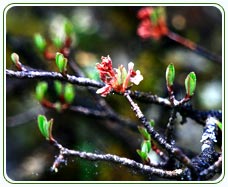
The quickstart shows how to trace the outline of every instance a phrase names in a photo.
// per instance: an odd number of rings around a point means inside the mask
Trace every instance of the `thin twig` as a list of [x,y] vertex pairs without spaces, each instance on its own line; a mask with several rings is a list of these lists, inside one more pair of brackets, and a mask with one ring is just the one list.
[[176,108],[173,108],[171,112],[171,113],[167,126],[166,131],[165,135],[166,133],[166,137],[167,143],[171,143],[172,145],[173,139],[173,131],[174,121],[176,117]]
[[6,75],[9,77],[14,77],[22,79],[28,78],[31,79],[43,79],[47,78],[49,79],[66,81],[70,83],[75,84],[81,86],[89,86],[97,88],[100,88],[105,85],[104,84],[100,82],[87,78],[77,77],[72,75],[68,75],[64,76],[60,73],[56,72],[42,71],[35,70],[37,71],[15,71],[6,69]]
[[71,106],[67,109],[73,112],[76,112],[85,115],[89,116],[94,117],[100,118],[113,121],[113,122],[117,122],[126,127],[135,131],[137,128],[137,124],[132,122],[132,121],[125,119],[119,116],[108,113],[106,111],[102,111],[88,108],[87,107],[79,106]]
[[[216,118],[220,121],[222,121],[222,112],[221,110],[217,110],[201,111],[193,109],[191,105],[183,104],[185,105],[182,105],[177,107],[177,111],[184,117],[188,117],[194,120],[200,124],[204,125],[206,120],[208,116],[211,116]],[[163,106],[168,108],[172,108],[172,105],[168,99],[159,97],[159,96],[151,94],[151,93],[135,91],[129,91],[129,94],[132,98],[145,103],[151,103]]]
[[215,54],[214,54],[203,47],[197,44],[192,41],[181,36],[173,32],[169,31],[166,36],[172,40],[182,45],[199,54],[205,57],[210,60],[215,62],[222,63],[222,59],[221,56],[219,56]]
[[128,92],[126,92],[125,95],[126,98],[129,102],[131,106],[137,117],[141,122],[150,134],[152,139],[160,146],[164,149],[170,154],[172,155],[181,162],[185,165],[187,166],[194,171],[195,169],[191,162],[191,160],[178,148],[172,145],[168,144],[164,138],[158,133],[154,130],[154,129],[150,124],[146,118],[143,114],[139,107],[132,99]]
[[183,171],[182,169],[177,169],[170,171],[149,166],[150,165],[145,165],[143,164],[130,159],[111,154],[98,154],[86,152],[82,152],[74,150],[71,150],[64,147],[56,141],[54,144],[59,150],[59,154],[56,158],[51,169],[55,171],[57,171],[57,167],[62,163],[64,163],[64,157],[69,156],[73,156],[92,161],[105,161],[123,165],[129,168],[133,169],[137,171],[145,174],[154,175],[162,178],[173,179],[180,179]]
[[[56,72],[40,71],[36,70],[28,71],[15,71],[7,69],[6,70],[6,74],[8,77],[12,77],[20,79],[44,79],[61,80],[65,81],[81,86],[87,86],[95,88],[100,88],[104,86],[104,84],[102,83],[88,78],[78,77],[72,75],[68,75],[64,76],[60,73]],[[181,115],[185,117],[189,117],[193,119],[197,122],[204,125],[204,121],[206,120],[208,115],[215,117],[220,121],[222,121],[222,112],[220,111],[201,111],[195,110],[188,106],[184,105],[181,106],[177,108],[177,110]],[[164,98],[159,97],[150,93],[141,92],[137,91],[129,91],[129,94],[131,97],[143,102],[150,103],[158,104],[166,107],[171,108],[171,104],[169,100]]]
[[217,161],[212,165],[208,168],[204,170],[200,173],[200,178],[205,180],[209,179],[215,175],[217,173],[221,172],[222,168],[222,155],[220,155]]

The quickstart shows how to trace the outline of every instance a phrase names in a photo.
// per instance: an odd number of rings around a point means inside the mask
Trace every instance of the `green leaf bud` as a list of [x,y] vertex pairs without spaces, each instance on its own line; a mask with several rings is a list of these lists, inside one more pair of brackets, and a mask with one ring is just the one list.
[[61,37],[54,37],[52,40],[54,45],[56,46],[54,47],[61,48],[63,44],[63,41],[59,38]]
[[175,75],[175,69],[173,64],[169,64],[166,70],[166,82],[168,90],[171,86],[173,86]]
[[154,120],[151,119],[149,122],[149,123],[151,127],[155,127],[155,123]]
[[61,73],[65,73],[66,72],[67,62],[67,58],[65,58],[63,54],[58,52],[56,54],[56,64],[58,68]]
[[53,119],[52,119],[49,121],[47,121],[46,117],[42,115],[38,115],[38,116],[37,120],[39,129],[41,133],[47,140],[51,140],[52,138],[52,131]]
[[43,52],[45,50],[46,46],[46,41],[43,37],[43,36],[39,34],[35,34],[34,37],[34,41],[36,46],[39,50],[39,51]]
[[74,27],[72,23],[67,19],[66,19],[64,23],[64,29],[67,36],[70,36],[74,31]]
[[143,141],[143,142],[141,146],[141,151],[147,153],[149,153],[151,149],[151,141],[150,140],[147,140]]
[[151,138],[151,136],[150,135],[144,127],[138,126],[138,129],[140,133],[143,137],[145,140],[150,140]]
[[56,80],[55,82],[54,80],[54,87],[57,94],[59,97],[62,93],[63,89],[62,83],[61,82]]
[[43,82],[39,82],[36,87],[36,92],[35,90],[36,94],[36,97],[38,101],[41,101],[43,98],[48,88],[48,84],[47,83],[42,81]]
[[70,104],[71,103],[73,102],[75,95],[75,93],[73,85],[69,83],[68,82],[65,86],[64,93],[64,98],[66,102]]
[[187,97],[189,97],[193,96],[196,86],[196,76],[194,72],[190,72],[192,73],[189,73],[185,80],[185,86]]
[[19,62],[19,55],[16,53],[12,53],[11,55],[11,59],[15,65]]
[[139,156],[140,156],[143,161],[145,161],[149,158],[148,157],[147,153],[141,151],[141,150],[138,149],[136,150]]

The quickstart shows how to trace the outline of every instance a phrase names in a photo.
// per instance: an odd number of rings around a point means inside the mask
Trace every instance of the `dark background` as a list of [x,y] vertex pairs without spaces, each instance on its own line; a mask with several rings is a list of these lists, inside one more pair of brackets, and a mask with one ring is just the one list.
[[[73,23],[75,31],[75,40],[74,47],[76,51],[75,59],[86,72],[94,71],[95,63],[100,62],[100,57],[110,55],[116,68],[120,63],[126,66],[129,61],[135,62],[135,67],[140,70],[145,79],[139,85],[131,88],[155,94],[162,97],[167,97],[165,82],[165,71],[168,64],[173,63],[176,69],[175,90],[176,97],[180,99],[185,95],[184,80],[189,72],[194,71],[197,76],[197,86],[195,95],[191,101],[193,107],[201,110],[222,109],[222,65],[211,61],[164,37],[158,41],[140,39],[136,32],[139,22],[136,15],[140,7],[132,6],[68,6],[62,7],[50,6],[46,7],[42,6],[18,6],[8,9],[6,21],[7,47],[7,59],[6,68],[13,68],[10,58],[11,52],[18,52],[22,63],[31,67],[56,71],[55,63],[51,62],[46,62],[33,44],[33,36],[36,32],[49,37],[59,32],[62,28],[62,19],[67,18]],[[54,135],[58,141],[68,148],[99,153],[109,153],[141,161],[135,150],[140,148],[142,139],[138,132],[132,132],[123,127],[124,137],[112,129],[116,124],[107,120],[91,118],[69,112],[60,113],[43,108],[35,98],[35,87],[38,81],[34,80],[19,80],[6,78],[6,168],[8,177],[14,180],[48,180],[79,181],[90,180],[95,181],[102,180],[106,181],[123,180],[160,180],[159,178],[146,176],[121,166],[105,162],[95,162],[74,158],[67,159],[66,166],[61,167],[58,173],[49,172],[57,151],[45,141],[38,129],[36,120],[38,114],[44,114],[49,119],[54,117]],[[193,41],[218,55],[222,55],[222,16],[220,10],[215,7],[203,6],[166,6],[168,26],[171,30]],[[200,153],[200,141],[203,127],[189,119],[185,125],[179,125],[180,118],[176,119],[176,141],[177,145],[194,153]],[[154,104],[138,103],[148,119],[154,119],[158,132],[163,133],[169,117],[170,111]],[[110,95],[106,99],[116,112],[139,123],[125,98],[117,95]],[[76,97],[74,104],[96,108],[95,104],[85,88],[76,86]]]

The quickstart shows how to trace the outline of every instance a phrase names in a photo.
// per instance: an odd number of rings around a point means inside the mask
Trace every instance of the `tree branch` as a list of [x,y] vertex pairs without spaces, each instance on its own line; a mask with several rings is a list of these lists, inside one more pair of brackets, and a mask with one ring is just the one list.
[[67,81],[67,82],[81,86],[89,86],[97,88],[100,88],[105,85],[104,84],[94,80],[92,80],[88,78],[77,77],[72,75],[68,75],[64,76],[60,73],[56,72],[40,71],[36,70],[30,71],[15,71],[6,69],[6,75],[9,77],[14,77],[22,79],[28,78],[31,79],[41,79],[41,78],[45,79],[45,78],[54,80],[58,80]]
[[168,144],[164,138],[158,133],[154,130],[154,129],[150,124],[146,118],[143,114],[139,107],[132,99],[128,92],[126,92],[125,95],[126,98],[129,102],[131,106],[137,117],[141,122],[150,134],[152,139],[160,146],[164,149],[170,154],[174,156],[174,157],[194,171],[195,171],[195,169],[191,162],[191,160],[178,148],[172,145]]
[[73,112],[75,112],[88,116],[100,118],[109,120],[120,123],[121,124],[125,126],[134,131],[138,130],[137,129],[137,124],[132,122],[133,121],[128,120],[114,114],[107,113],[106,111],[102,111],[93,109],[85,108],[87,107],[77,106],[71,106],[67,109]]
[[203,180],[211,178],[215,174],[220,171],[221,171],[222,163],[222,159],[220,154],[215,151],[214,145],[217,141],[216,136],[217,129],[216,122],[214,118],[209,116],[207,120],[205,125],[204,130],[201,141],[202,145],[201,149],[202,151],[199,155],[192,159],[192,162],[197,171],[197,175],[188,175],[192,177],[191,178],[190,180]]
[[74,150],[71,150],[64,147],[56,141],[53,145],[59,149],[59,154],[56,158],[53,164],[51,169],[55,171],[59,171],[58,170],[57,168],[60,164],[65,162],[64,157],[69,156],[73,156],[92,161],[105,161],[123,165],[127,167],[135,170],[142,173],[151,175],[155,175],[162,178],[173,179],[180,179],[183,171],[182,169],[176,169],[171,171],[162,169],[160,169],[139,163],[133,160],[115,155],[109,154],[98,154],[87,152],[82,152]]
[[[104,84],[100,82],[87,78],[81,77],[77,77],[72,75],[68,75],[64,76],[60,73],[56,72],[40,71],[36,70],[26,71],[15,71],[6,69],[6,75],[9,77],[21,79],[46,79],[59,80],[66,81],[79,86],[87,86],[95,88],[100,88],[104,86]],[[207,111],[200,111],[192,109],[192,107],[188,105],[185,105],[178,107],[177,110],[183,117],[189,117],[193,119],[197,122],[204,125],[204,123],[208,116],[216,117],[219,121],[222,121],[222,112],[220,111],[213,111],[215,110]],[[173,108],[169,100],[164,98],[159,97],[155,95],[148,93],[136,91],[132,91],[128,90],[129,94],[131,97],[143,102],[150,103],[158,104],[169,108]]]

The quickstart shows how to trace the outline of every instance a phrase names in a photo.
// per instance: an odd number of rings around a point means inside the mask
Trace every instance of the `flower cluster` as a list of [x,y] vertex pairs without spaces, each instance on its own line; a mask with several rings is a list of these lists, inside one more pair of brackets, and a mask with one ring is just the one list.
[[135,71],[133,70],[134,66],[134,63],[130,62],[129,64],[128,62],[128,71],[126,71],[125,66],[121,65],[116,69],[112,67],[112,61],[110,57],[109,56],[105,57],[101,57],[102,62],[97,64],[96,66],[99,72],[101,80],[106,84],[105,86],[99,89],[98,89],[96,93],[101,94],[101,96],[105,97],[106,96],[113,90],[117,92],[124,93],[128,86],[129,86],[129,82],[131,82],[137,85],[143,80],[143,76],[141,74],[139,70]]
[[137,32],[140,37],[144,39],[147,39],[152,38],[156,40],[159,40],[160,38],[168,33],[168,29],[166,23],[166,18],[165,14],[164,9],[163,7],[154,8],[150,7],[146,7],[141,9],[140,9],[137,16],[141,21],[141,22],[139,25]]

